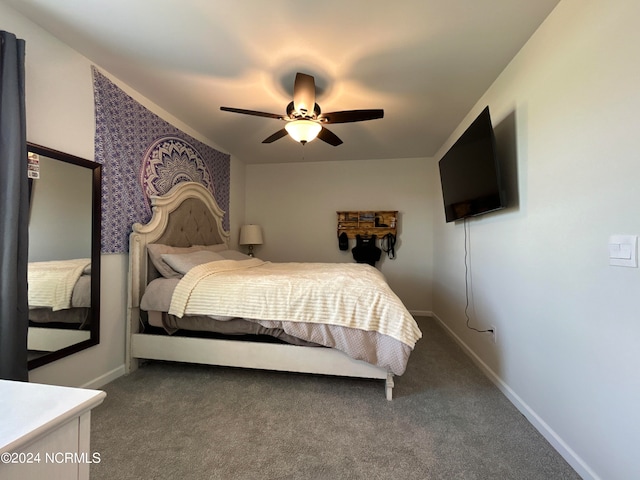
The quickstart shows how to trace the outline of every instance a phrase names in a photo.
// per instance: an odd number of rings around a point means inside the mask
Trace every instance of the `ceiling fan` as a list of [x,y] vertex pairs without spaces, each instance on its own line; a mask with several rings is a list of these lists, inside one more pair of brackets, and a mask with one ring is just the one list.
[[323,125],[327,124],[346,123],[363,121],[383,118],[385,112],[381,109],[353,110],[326,113],[322,113],[320,107],[315,101],[316,91],[314,77],[303,73],[297,73],[294,84],[293,101],[288,104],[285,115],[228,107],[220,107],[221,110],[243,114],[277,119],[287,122],[284,128],[265,139],[262,143],[271,143],[289,134],[295,140],[303,144],[303,145],[317,137],[321,140],[333,146],[339,146],[343,141]]

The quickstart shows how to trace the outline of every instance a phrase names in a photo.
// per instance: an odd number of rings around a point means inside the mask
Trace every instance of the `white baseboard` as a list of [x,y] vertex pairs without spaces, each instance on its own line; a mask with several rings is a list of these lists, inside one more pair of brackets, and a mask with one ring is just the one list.
[[458,336],[434,313],[430,313],[430,316],[435,319],[452,338],[461,346],[464,351],[480,369],[545,438],[553,447],[571,466],[583,479],[600,480],[600,478],[584,461],[581,457],[577,455],[555,431],[520,397]]
[[125,367],[123,363],[122,365],[92,380],[82,385],[81,388],[94,389],[98,389],[125,374]]

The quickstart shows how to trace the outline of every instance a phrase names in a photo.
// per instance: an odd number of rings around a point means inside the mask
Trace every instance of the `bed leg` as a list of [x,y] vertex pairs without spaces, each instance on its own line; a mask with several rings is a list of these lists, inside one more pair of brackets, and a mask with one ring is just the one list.
[[390,401],[392,400],[392,396],[394,385],[393,374],[388,372],[387,376],[386,383],[386,398],[389,402]]

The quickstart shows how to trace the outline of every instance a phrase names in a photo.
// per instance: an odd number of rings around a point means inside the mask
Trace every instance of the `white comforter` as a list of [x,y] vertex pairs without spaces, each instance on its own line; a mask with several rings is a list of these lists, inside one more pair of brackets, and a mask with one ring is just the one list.
[[29,308],[38,308],[49,307],[54,311],[71,308],[73,289],[83,272],[90,264],[90,259],[74,259],[70,260],[37,262],[28,263],[28,300]]
[[178,284],[173,294],[169,313],[181,317],[185,315],[219,315],[266,320],[326,324],[377,332],[395,339],[413,348],[421,333],[416,323],[402,303],[390,288],[379,271],[366,264],[286,263],[273,263],[255,259],[237,261],[227,260],[208,263],[192,268]]

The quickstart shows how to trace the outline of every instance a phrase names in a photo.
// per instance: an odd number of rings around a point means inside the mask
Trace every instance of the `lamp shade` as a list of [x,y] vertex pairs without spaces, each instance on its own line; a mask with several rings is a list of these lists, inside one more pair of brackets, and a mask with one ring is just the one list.
[[249,224],[241,227],[240,233],[239,244],[242,245],[259,245],[263,244],[263,240],[261,227],[259,225]]
[[303,144],[304,144],[316,138],[319,133],[322,129],[322,127],[319,123],[309,120],[296,120],[286,124],[285,128],[291,137],[295,140]]

